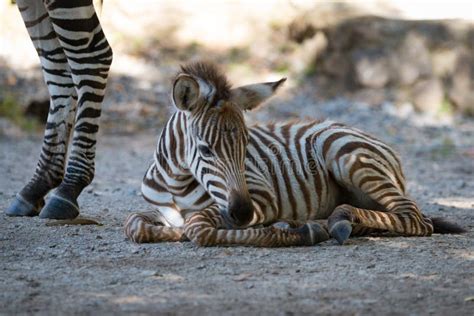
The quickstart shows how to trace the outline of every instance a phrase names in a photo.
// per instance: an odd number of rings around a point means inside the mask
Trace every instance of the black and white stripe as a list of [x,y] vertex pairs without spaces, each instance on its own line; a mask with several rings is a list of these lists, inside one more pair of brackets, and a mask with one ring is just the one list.
[[290,122],[246,127],[242,111],[254,108],[274,93],[283,81],[259,84],[230,89],[222,74],[212,64],[196,63],[183,68],[174,83],[173,100],[178,110],[169,120],[158,141],[153,163],[147,171],[142,184],[143,197],[158,207],[156,211],[132,214],[126,219],[125,230],[127,236],[137,242],[149,242],[190,239],[201,245],[236,244],[267,246],[311,245],[328,239],[330,235],[342,243],[351,235],[380,231],[389,231],[403,235],[422,236],[430,235],[433,231],[432,221],[421,213],[415,202],[406,196],[404,175],[397,154],[386,144],[356,129],[332,121]]
[[40,216],[48,218],[69,218],[77,216],[79,210],[77,202],[77,198],[85,186],[91,182],[94,176],[94,164],[96,145],[96,138],[108,73],[112,60],[112,51],[106,39],[96,14],[91,0],[78,0],[74,1],[62,0],[39,1],[33,0],[18,0],[17,3],[23,19],[40,59],[44,77],[51,99],[49,114],[47,120],[42,149],[36,170],[30,182],[23,188],[7,211],[8,215],[37,215],[44,203],[43,198],[50,190],[57,187],[51,199],[42,210]]

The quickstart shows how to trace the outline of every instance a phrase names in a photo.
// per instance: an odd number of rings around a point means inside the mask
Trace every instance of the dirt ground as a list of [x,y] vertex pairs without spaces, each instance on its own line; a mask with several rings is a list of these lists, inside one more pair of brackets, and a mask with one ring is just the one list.
[[[102,133],[98,148],[96,178],[80,197],[81,214],[99,219],[103,226],[46,226],[46,221],[35,218],[9,218],[0,211],[0,312],[7,314],[29,313],[52,314],[112,314],[125,312],[163,314],[271,314],[284,315],[313,313],[324,314],[358,314],[467,315],[474,309],[473,247],[474,169],[473,160],[474,122],[459,118],[449,122],[429,121],[414,113],[405,118],[392,114],[390,108],[373,109],[343,101],[315,106],[310,104],[303,90],[298,95],[277,99],[256,114],[249,114],[249,120],[289,116],[283,110],[290,108],[301,116],[328,117],[363,128],[392,144],[401,152],[411,193],[428,215],[449,217],[470,230],[464,235],[437,235],[427,238],[357,238],[340,247],[333,239],[313,247],[273,249],[262,249],[239,247],[199,248],[190,243],[167,243],[147,245],[137,245],[125,240],[121,225],[129,212],[150,208],[139,195],[140,181],[151,157],[159,129],[125,136]],[[40,138],[35,136],[0,137],[0,210],[4,210],[33,171],[40,147]]]
[[[37,218],[9,218],[3,212],[32,174],[41,148],[41,136],[22,131],[0,117],[0,315],[35,314],[151,314],[204,315],[229,314],[290,315],[294,314],[369,315],[471,315],[474,308],[474,120],[450,115],[427,116],[415,113],[411,105],[395,106],[385,102],[372,107],[342,99],[323,101],[317,97],[319,90],[311,78],[297,77],[285,68],[277,69],[275,61],[281,60],[273,46],[275,39],[256,30],[262,20],[261,12],[275,20],[277,15],[255,7],[256,1],[246,1],[248,7],[232,0],[226,16],[219,11],[195,9],[198,15],[166,8],[161,1],[145,1],[141,5],[127,1],[106,2],[102,22],[115,54],[103,110],[103,117],[98,145],[95,179],[79,198],[82,216],[97,218],[103,226],[47,226],[48,221]],[[151,209],[140,195],[140,182],[152,156],[158,132],[171,111],[168,100],[170,81],[179,64],[198,55],[216,60],[230,72],[232,81],[243,84],[289,77],[282,92],[265,107],[247,115],[249,122],[298,118],[328,118],[363,129],[395,147],[401,154],[410,193],[427,215],[446,217],[463,225],[469,232],[463,235],[436,235],[425,238],[357,238],[340,247],[333,239],[313,247],[270,249],[238,247],[199,248],[190,243],[134,244],[125,239],[121,226],[129,212]],[[28,104],[28,97],[46,94],[35,53],[16,9],[7,2],[0,9],[5,10],[0,31],[0,81],[11,82],[0,87],[15,96],[19,105]],[[282,21],[266,21],[265,29],[278,29]],[[249,20],[243,23],[235,7],[250,13]],[[293,17],[294,6],[276,12]],[[202,42],[195,42],[196,33],[206,35]],[[182,27],[173,32],[177,21],[184,21]],[[273,2],[261,1],[262,5],[274,7]]]

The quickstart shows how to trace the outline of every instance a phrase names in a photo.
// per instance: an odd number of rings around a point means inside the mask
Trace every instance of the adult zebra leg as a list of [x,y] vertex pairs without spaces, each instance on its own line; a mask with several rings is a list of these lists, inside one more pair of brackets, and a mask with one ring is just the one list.
[[225,229],[226,225],[224,220],[216,206],[211,206],[200,212],[197,212],[188,217],[185,222],[184,231],[188,238],[200,246],[231,245],[242,245],[264,247],[310,246],[329,239],[329,236],[325,228],[317,222],[309,222],[298,228],[283,228],[272,226],[261,228],[248,228],[239,230],[233,229]]
[[82,190],[94,179],[95,165],[96,138],[99,127],[99,119],[101,112],[101,104],[104,96],[108,73],[112,60],[112,51],[106,39],[96,14],[91,0],[70,1],[66,0],[55,0],[47,3],[46,8],[59,42],[66,56],[71,73],[73,83],[78,95],[77,108],[71,147],[64,177],[62,181],[40,213],[40,217],[61,219],[75,217],[80,213],[77,199]]
[[34,175],[28,183],[17,195],[6,211],[7,216],[33,216],[39,213],[44,204],[44,196],[52,189],[58,186],[63,178],[70,131],[73,124],[76,111],[77,94],[70,74],[70,70],[66,57],[54,31],[46,9],[41,1],[23,0],[18,0],[17,3],[31,39],[38,53],[42,66],[43,74],[50,96],[50,107],[44,134],[44,139],[39,160]]
[[153,211],[143,212],[130,214],[127,218],[124,225],[124,232],[129,239],[137,243],[151,243],[171,241],[184,241],[188,240],[184,233],[184,228],[165,227],[163,219],[158,210]]

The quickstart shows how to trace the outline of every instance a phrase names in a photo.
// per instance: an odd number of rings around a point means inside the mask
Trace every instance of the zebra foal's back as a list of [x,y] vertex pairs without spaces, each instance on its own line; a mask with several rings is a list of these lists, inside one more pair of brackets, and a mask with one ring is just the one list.
[[315,139],[322,130],[329,128],[336,123],[328,121],[323,122],[315,121],[306,122],[285,122],[265,125],[261,124],[249,128],[250,140],[247,150],[247,161],[248,183],[252,183],[252,178],[264,177],[269,186],[265,189],[272,194],[275,201],[273,208],[274,214],[266,216],[266,223],[281,219],[305,221],[303,220],[327,218],[336,205],[339,193],[337,187],[314,148]]

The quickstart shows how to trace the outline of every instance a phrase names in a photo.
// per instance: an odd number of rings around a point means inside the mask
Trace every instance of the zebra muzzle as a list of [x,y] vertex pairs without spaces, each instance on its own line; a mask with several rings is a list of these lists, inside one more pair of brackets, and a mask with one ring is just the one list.
[[233,191],[229,197],[229,202],[228,211],[229,217],[233,224],[238,227],[243,227],[250,223],[253,217],[254,213],[252,201],[248,193],[247,194],[243,194],[239,192]]

